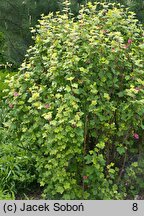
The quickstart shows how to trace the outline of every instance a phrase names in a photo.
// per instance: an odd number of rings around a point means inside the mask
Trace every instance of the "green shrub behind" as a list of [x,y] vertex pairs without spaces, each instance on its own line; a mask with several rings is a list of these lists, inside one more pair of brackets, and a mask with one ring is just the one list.
[[44,189],[44,198],[49,199],[124,199],[126,196],[125,182],[121,183],[125,170],[126,162],[131,160],[131,156],[139,154],[143,146],[143,128],[142,124],[144,111],[143,106],[143,100],[144,92],[143,88],[144,68],[144,44],[143,31],[142,27],[134,17],[133,13],[122,7],[113,4],[99,3],[92,4],[88,3],[86,7],[82,7],[77,18],[73,18],[69,12],[69,8],[65,6],[64,15],[50,13],[48,16],[43,17],[37,29],[32,31],[35,35],[35,45],[28,50],[27,58],[22,65],[19,73],[12,78],[9,82],[10,90],[7,99],[7,120],[4,124],[8,132],[12,136],[7,138],[12,139],[12,144],[15,148],[19,147],[25,151],[26,157],[30,156],[33,160],[33,165],[38,176],[37,180]]

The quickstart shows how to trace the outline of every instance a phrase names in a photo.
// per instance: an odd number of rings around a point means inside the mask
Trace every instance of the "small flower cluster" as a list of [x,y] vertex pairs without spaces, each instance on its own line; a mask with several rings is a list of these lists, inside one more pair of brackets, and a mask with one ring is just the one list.
[[45,104],[45,106],[43,106],[47,109],[50,108],[50,104]]
[[11,108],[13,108],[13,104],[10,103],[9,106]]
[[18,92],[14,92],[14,97],[15,97],[19,96]]
[[124,49],[127,49],[132,43],[133,42],[132,39],[128,39],[127,44],[124,45]]
[[[14,97],[18,97],[19,95],[19,93],[15,91],[13,95]],[[11,103],[9,103],[9,108],[13,109],[12,108],[15,106]]]
[[139,87],[135,87],[135,90],[139,92],[140,90],[140,88]]
[[88,176],[83,176],[84,181],[85,180],[88,179]]
[[138,140],[139,139],[139,135],[136,133],[135,132],[133,136],[134,138],[134,139]]

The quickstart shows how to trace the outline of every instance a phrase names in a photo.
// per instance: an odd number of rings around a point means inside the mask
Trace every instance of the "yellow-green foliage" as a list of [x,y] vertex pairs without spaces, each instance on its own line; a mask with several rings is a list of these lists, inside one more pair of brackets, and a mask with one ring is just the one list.
[[[6,109],[4,127],[8,134],[5,141],[11,148],[11,163],[2,162],[6,149],[0,159],[0,179],[4,179],[3,188],[15,182],[16,188],[21,185],[31,183],[33,178],[44,189],[43,198],[48,199],[124,199],[129,189],[133,191],[130,181],[124,180],[123,176],[126,169],[126,164],[131,163],[131,157],[138,154],[143,147],[142,142],[143,138],[144,96],[144,36],[144,32],[142,28],[129,10],[114,4],[89,3],[82,7],[76,20],[69,12],[68,4],[63,13],[51,14],[42,18],[37,29],[32,31],[35,35],[35,45],[28,50],[27,58],[21,66],[19,73],[8,81],[10,90],[5,103]],[[128,179],[135,177],[132,170],[127,171]],[[8,169],[13,171],[10,177],[5,180]],[[137,188],[134,184],[134,195],[138,194]]]
[[0,188],[0,200],[14,200],[14,194],[12,194],[12,195],[7,192],[8,191],[2,191]]
[[8,88],[8,84],[6,83],[5,82],[7,76],[11,76],[10,77],[16,74],[16,72],[1,71],[0,72],[0,99],[1,101],[2,97],[6,95],[6,92],[3,92],[3,90]]

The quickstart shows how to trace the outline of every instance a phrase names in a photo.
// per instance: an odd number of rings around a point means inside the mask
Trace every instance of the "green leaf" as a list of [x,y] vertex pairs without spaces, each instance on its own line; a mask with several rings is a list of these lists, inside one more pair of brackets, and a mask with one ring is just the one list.
[[64,185],[64,187],[67,191],[68,188],[69,190],[71,186],[69,182],[66,182]]
[[72,81],[74,78],[75,77],[68,77],[67,80]]
[[64,188],[61,186],[57,186],[56,191],[61,194],[64,192]]
[[121,146],[117,147],[117,152],[121,155],[123,155],[125,152],[125,147]]
[[104,149],[105,145],[105,143],[103,142],[101,142],[95,145],[100,149]]

